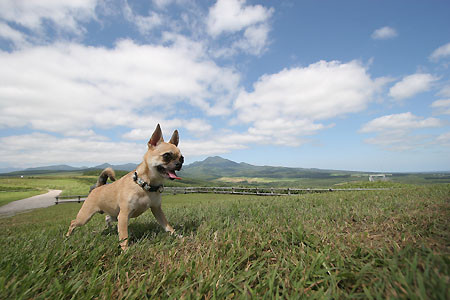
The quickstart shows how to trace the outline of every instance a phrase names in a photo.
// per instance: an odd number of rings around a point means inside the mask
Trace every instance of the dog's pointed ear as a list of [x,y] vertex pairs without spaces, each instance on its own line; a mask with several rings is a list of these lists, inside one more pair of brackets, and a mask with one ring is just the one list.
[[179,137],[178,130],[175,130],[169,142],[170,143],[176,146],[178,146],[179,141]]
[[162,137],[162,132],[159,124],[158,124],[150,139],[148,143],[148,146],[149,148],[154,147],[161,143],[162,142],[164,142],[163,135]]

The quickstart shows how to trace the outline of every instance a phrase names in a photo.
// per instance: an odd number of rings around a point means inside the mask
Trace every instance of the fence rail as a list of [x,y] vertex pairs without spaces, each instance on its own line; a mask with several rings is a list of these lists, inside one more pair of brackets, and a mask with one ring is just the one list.
[[252,188],[236,187],[166,187],[164,191],[167,193],[178,194],[200,193],[233,194],[267,196],[283,196],[294,195],[310,193],[334,192],[339,191],[362,191],[385,190],[390,190],[387,188],[351,188],[347,189],[317,188],[276,188],[256,187]]
[[[181,194],[204,193],[224,194],[245,195],[270,196],[290,196],[311,193],[358,191],[372,191],[389,190],[389,188],[351,188],[347,189],[317,188],[274,188],[256,187],[252,188],[230,187],[165,187],[163,193],[168,194]],[[74,195],[70,196],[57,196],[56,199],[55,204],[70,202],[83,202],[87,197],[87,195]]]
[[87,197],[87,195],[70,195],[68,196],[56,196],[55,199],[55,205],[59,204],[60,203],[77,202],[79,203],[84,202]]

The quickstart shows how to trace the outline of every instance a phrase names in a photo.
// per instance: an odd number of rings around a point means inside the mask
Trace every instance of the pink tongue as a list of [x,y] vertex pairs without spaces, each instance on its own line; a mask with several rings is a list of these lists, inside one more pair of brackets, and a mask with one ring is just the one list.
[[178,177],[174,171],[169,171],[167,172],[170,178],[172,179],[176,179],[180,180],[183,178]]

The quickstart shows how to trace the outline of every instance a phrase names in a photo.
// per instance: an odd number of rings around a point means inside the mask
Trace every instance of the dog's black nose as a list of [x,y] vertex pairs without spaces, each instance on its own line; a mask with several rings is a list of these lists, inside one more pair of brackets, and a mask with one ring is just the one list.
[[182,163],[181,162],[177,162],[175,166],[177,168],[175,169],[179,171],[180,169],[181,171],[182,165]]

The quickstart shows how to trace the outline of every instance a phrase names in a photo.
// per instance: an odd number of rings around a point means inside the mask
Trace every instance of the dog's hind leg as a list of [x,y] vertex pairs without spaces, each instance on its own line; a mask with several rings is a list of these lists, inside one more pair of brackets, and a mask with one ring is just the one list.
[[87,202],[84,202],[84,203],[77,215],[76,219],[72,220],[67,233],[66,232],[66,237],[69,237],[74,229],[83,225],[87,223],[95,213],[99,211],[99,209],[98,208],[91,205]]
[[113,217],[109,215],[107,215],[105,216],[105,220],[107,227],[107,228],[111,228],[112,226],[112,222],[116,222],[118,221],[117,217]]

